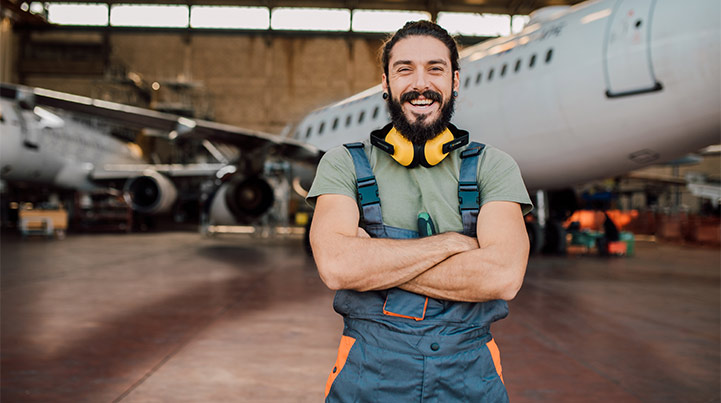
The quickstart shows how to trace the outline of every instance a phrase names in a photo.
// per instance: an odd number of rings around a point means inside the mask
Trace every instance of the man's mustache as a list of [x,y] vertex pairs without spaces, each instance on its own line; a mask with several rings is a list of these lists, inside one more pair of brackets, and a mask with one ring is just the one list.
[[422,93],[417,91],[413,91],[407,92],[401,95],[400,100],[401,103],[409,102],[418,98],[422,95],[427,99],[437,102],[441,102],[442,98],[441,94],[435,91],[427,90]]

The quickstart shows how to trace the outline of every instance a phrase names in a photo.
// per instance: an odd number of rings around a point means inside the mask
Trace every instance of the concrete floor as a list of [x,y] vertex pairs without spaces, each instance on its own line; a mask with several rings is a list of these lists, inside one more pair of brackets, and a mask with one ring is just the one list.
[[[1,293],[1,402],[35,401],[52,402],[321,402],[325,381],[334,362],[342,324],[331,308],[332,293],[321,284],[311,259],[305,256],[298,239],[264,240],[233,236],[205,240],[193,232],[131,235],[73,235],[60,242],[4,236],[0,245]],[[637,257],[605,259],[587,256],[531,258],[525,283],[517,299],[511,302],[511,316],[493,328],[502,355],[505,380],[512,402],[716,402],[720,400],[720,257],[718,249],[637,243]]]

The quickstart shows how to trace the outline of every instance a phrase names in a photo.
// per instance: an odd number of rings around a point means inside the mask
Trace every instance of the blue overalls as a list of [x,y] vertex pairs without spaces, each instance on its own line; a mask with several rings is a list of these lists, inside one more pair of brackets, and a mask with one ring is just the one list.
[[[498,300],[481,303],[454,302],[425,297],[396,288],[387,290],[363,292],[342,289],[335,294],[334,309],[344,317],[344,328],[336,362],[326,384],[326,402],[508,402],[508,397],[502,378],[499,351],[490,333],[490,323],[508,316],[508,307],[506,301]],[[360,225],[374,238],[416,238],[420,235],[414,231],[383,225],[377,185],[362,143],[345,144],[353,157],[357,178],[357,194],[362,217]],[[483,148],[483,144],[471,143],[461,154],[462,159],[459,178],[459,200],[465,235],[474,236],[479,208],[479,196],[476,175],[479,156]]]

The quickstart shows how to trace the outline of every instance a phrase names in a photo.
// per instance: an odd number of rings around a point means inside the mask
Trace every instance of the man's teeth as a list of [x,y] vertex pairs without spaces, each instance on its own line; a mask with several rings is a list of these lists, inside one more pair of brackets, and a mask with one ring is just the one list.
[[433,103],[433,101],[429,99],[418,99],[410,101],[411,104],[417,106],[429,105]]

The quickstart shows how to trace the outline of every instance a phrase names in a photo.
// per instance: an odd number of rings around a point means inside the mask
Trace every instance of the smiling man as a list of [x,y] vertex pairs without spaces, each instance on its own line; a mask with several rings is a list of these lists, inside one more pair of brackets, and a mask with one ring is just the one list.
[[[371,133],[368,140],[330,150],[322,159],[307,199],[316,205],[310,237],[319,274],[328,287],[337,291],[333,307],[345,320],[337,359],[326,384],[326,401],[463,401],[503,402],[508,400],[501,371],[500,354],[490,332],[490,325],[508,314],[507,300],[514,298],[523,281],[529,250],[523,217],[532,207],[516,163],[506,154],[488,145],[468,143],[469,133],[450,124],[460,80],[457,45],[444,29],[428,21],[409,22],[385,43],[382,50],[382,88],[393,122]],[[466,128],[480,133],[482,128]]]

